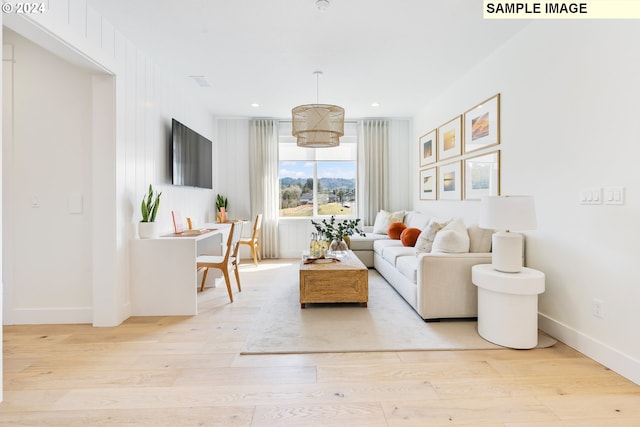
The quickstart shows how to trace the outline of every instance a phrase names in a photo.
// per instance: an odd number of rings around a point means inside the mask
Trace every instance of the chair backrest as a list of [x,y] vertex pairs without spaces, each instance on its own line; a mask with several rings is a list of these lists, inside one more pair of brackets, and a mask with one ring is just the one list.
[[227,237],[226,248],[224,256],[225,263],[229,261],[228,260],[231,255],[232,250],[233,246],[233,239],[234,233],[235,223],[232,222],[230,227],[229,234]]
[[229,245],[228,249],[232,257],[237,257],[237,255],[243,227],[243,222],[232,222],[231,227],[229,239]]
[[258,214],[255,221],[254,226],[253,232],[252,239],[255,240],[259,237],[262,220],[262,214]]

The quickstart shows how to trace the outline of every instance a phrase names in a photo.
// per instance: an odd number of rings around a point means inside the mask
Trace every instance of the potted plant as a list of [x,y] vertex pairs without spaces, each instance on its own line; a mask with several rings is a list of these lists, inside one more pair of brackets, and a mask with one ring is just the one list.
[[216,200],[216,207],[218,212],[217,217],[217,219],[219,223],[223,223],[227,221],[227,208],[228,202],[227,198],[222,196],[223,195],[218,194]]
[[140,238],[149,238],[158,237],[157,228],[155,222],[160,202],[160,197],[163,192],[154,192],[151,184],[150,183],[147,195],[142,198],[141,209],[142,219],[139,224],[138,232]]
[[357,227],[361,219],[350,219],[337,222],[335,216],[331,216],[329,220],[323,219],[321,222],[311,221],[319,234],[326,237],[329,242],[328,253],[338,256],[343,255],[348,249],[348,245],[345,241],[353,234],[366,235]]

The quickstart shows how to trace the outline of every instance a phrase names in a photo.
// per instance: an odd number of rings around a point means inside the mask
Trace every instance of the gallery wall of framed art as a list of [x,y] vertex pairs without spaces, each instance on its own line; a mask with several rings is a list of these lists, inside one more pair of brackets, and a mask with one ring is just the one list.
[[419,137],[419,200],[478,200],[485,195],[500,195],[500,94],[496,94],[468,109],[464,112]]

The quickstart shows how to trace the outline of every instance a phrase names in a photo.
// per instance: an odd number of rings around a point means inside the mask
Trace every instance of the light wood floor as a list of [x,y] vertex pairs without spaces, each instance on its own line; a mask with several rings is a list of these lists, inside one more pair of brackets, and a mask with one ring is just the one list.
[[[132,318],[116,328],[94,328],[88,325],[12,326],[4,328],[4,401],[0,406],[0,426],[282,426],[484,426],[533,427],[640,426],[640,387],[558,342],[553,348],[524,351],[513,350],[358,353],[291,355],[243,356],[238,355],[259,308],[269,299],[269,284],[254,280],[256,269],[250,263],[242,266],[243,290],[230,305],[225,287],[208,288],[200,295],[200,313],[193,317]],[[262,263],[260,269],[269,268],[270,279],[277,280],[281,260]]]

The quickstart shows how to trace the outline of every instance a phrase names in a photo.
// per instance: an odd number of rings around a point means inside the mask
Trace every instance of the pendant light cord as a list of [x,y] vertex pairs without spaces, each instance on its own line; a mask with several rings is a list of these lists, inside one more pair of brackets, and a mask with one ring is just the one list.
[[322,71],[315,71],[314,74],[316,75],[317,85],[317,89],[316,100],[317,100],[316,104],[319,104],[319,80],[321,75],[323,74]]

